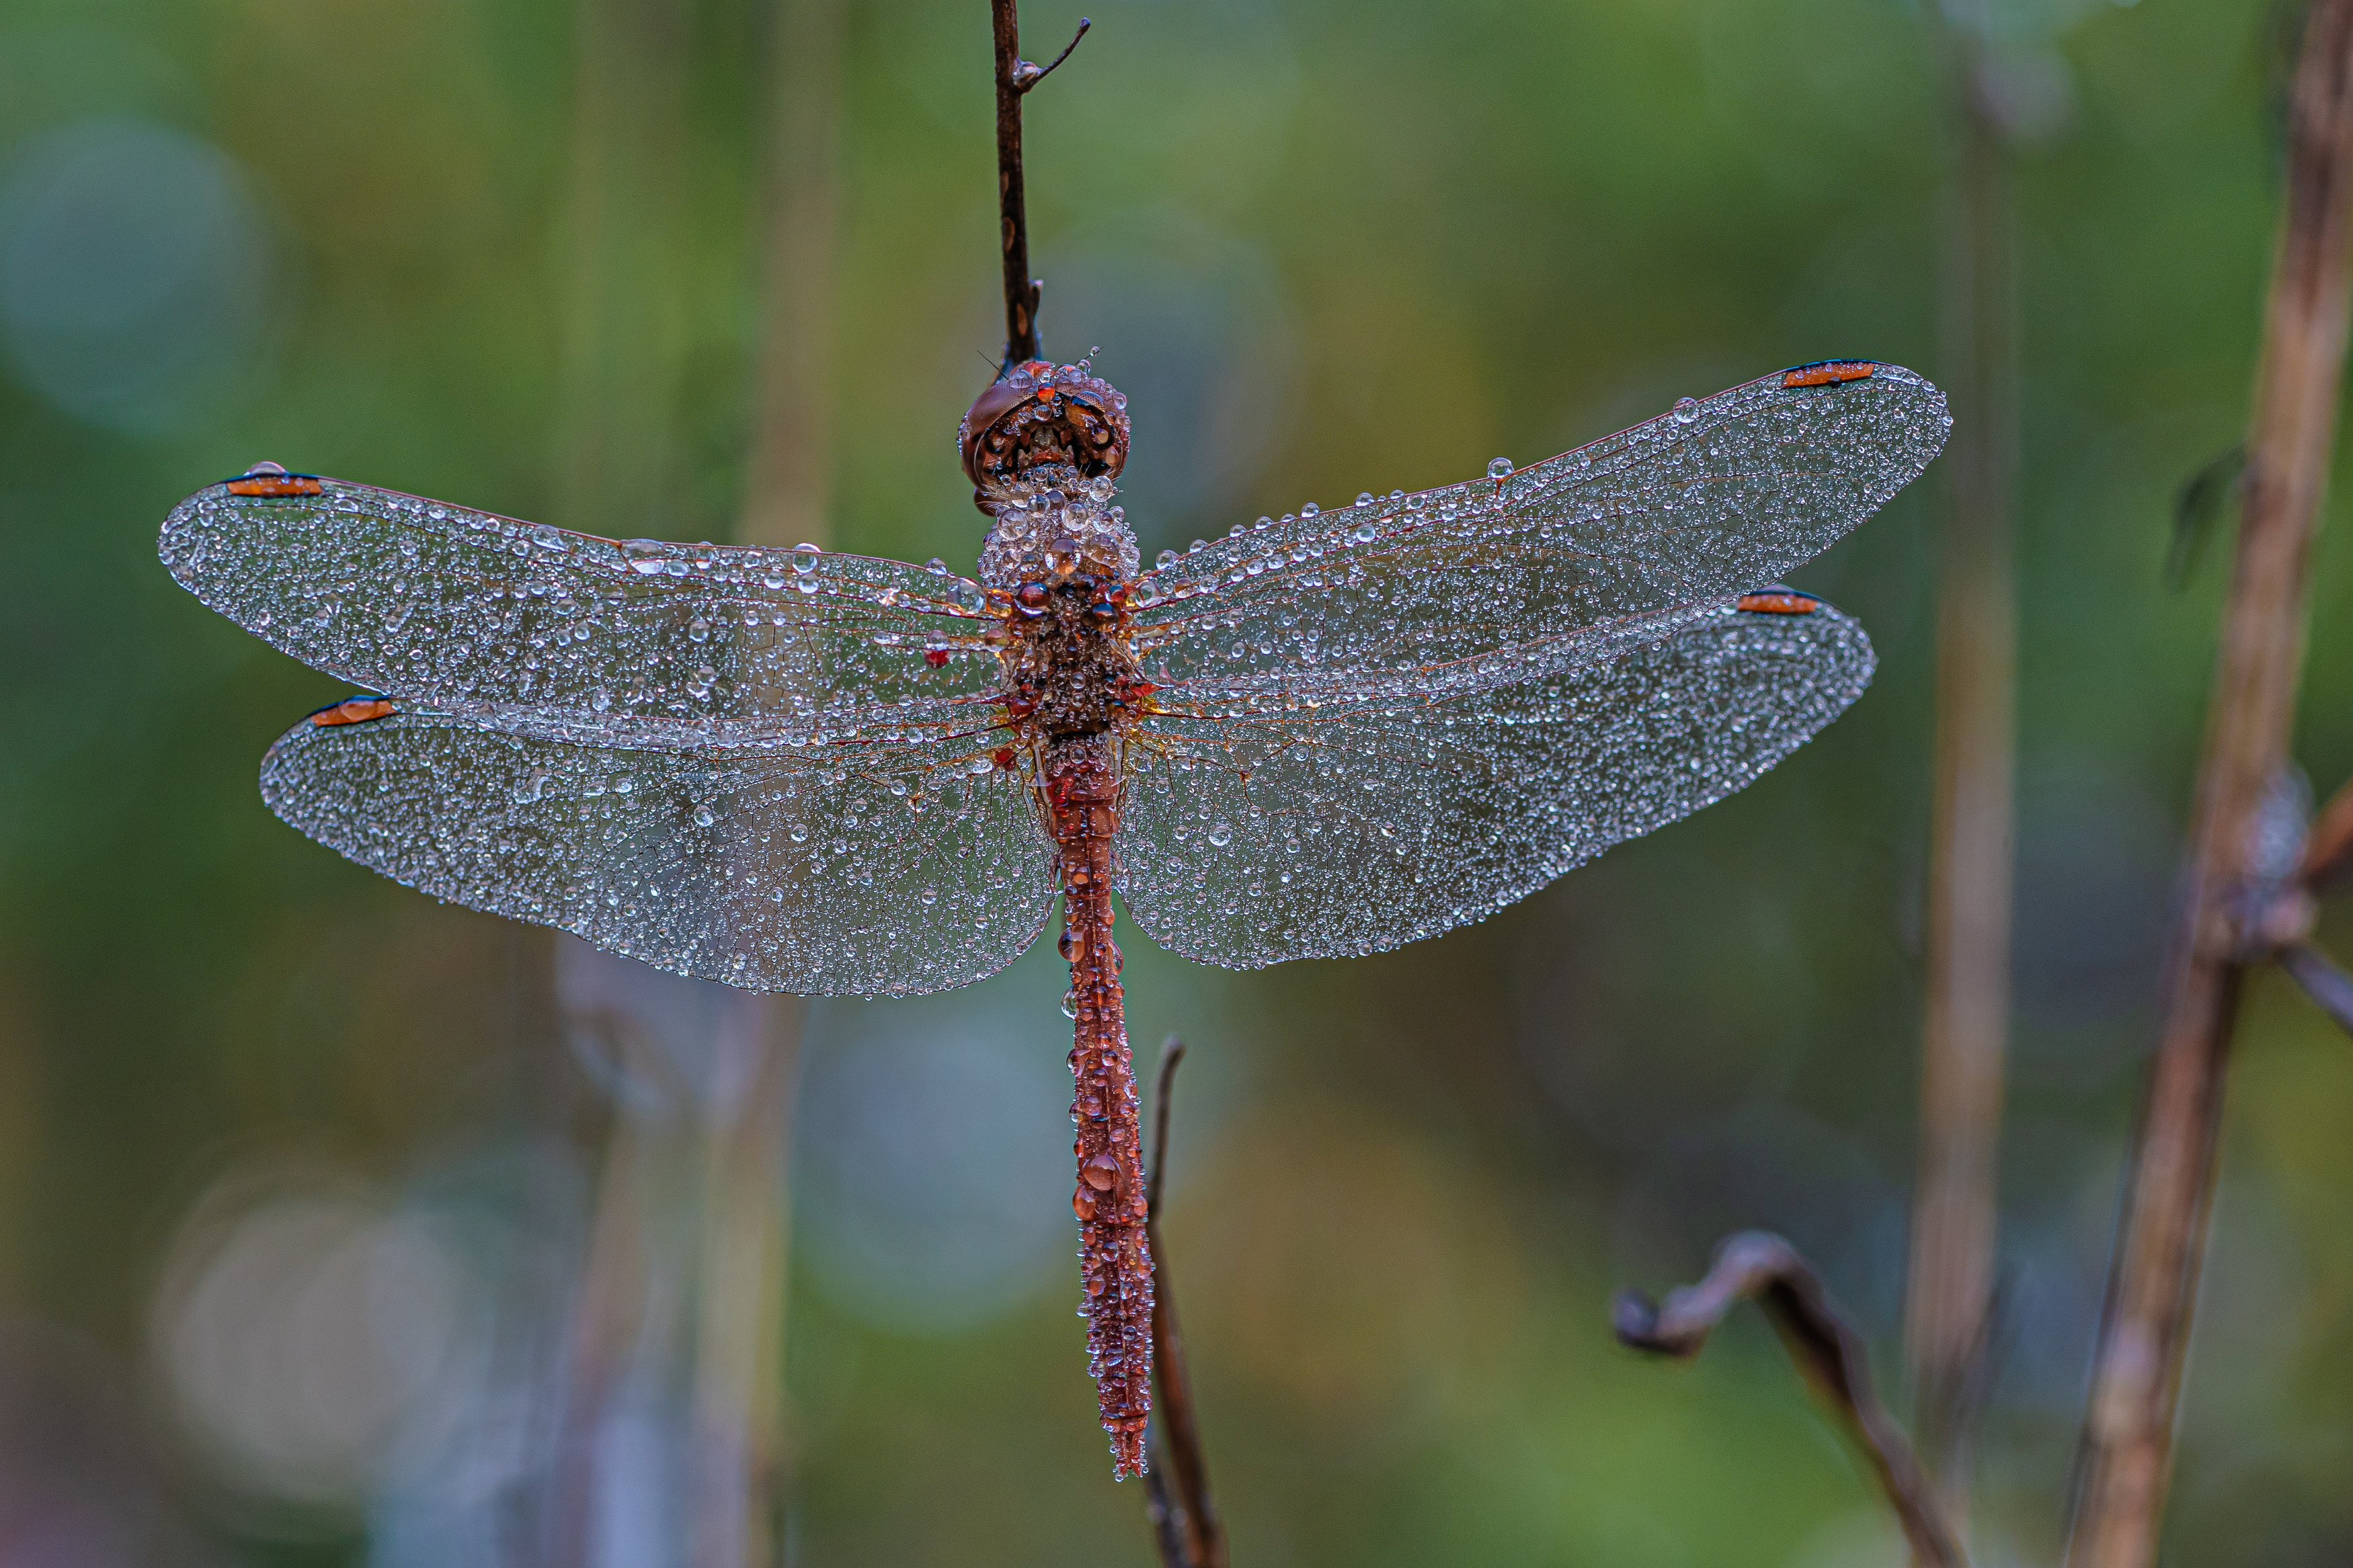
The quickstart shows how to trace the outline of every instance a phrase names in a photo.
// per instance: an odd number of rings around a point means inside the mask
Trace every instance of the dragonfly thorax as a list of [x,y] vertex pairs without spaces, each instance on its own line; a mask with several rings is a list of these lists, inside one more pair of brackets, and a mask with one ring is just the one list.
[[1005,597],[1009,635],[999,656],[1005,670],[1008,713],[1018,728],[1050,741],[1096,735],[1124,728],[1147,691],[1132,647],[1124,585],[1110,577],[1081,570],[1056,579],[1026,581]]

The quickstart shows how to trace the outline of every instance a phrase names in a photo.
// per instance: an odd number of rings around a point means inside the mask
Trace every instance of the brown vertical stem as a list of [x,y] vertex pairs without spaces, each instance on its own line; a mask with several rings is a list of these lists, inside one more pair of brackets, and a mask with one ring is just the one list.
[[746,1026],[715,1040],[715,1075],[733,1081],[733,1094],[715,1094],[703,1137],[693,1402],[694,1481],[691,1560],[696,1568],[761,1568],[780,1559],[775,1533],[782,1505],[783,1352],[789,1207],[786,1167],[805,1005],[797,996],[764,997],[744,1009]]
[[1155,1291],[1137,1100],[1124,1020],[1120,956],[1113,939],[1112,847],[1117,826],[1118,779],[1108,742],[1100,735],[1055,738],[1048,743],[1042,781],[1064,886],[1066,930],[1060,944],[1071,968],[1071,1009],[1076,1020],[1070,1062],[1076,1084],[1072,1113],[1078,1175],[1072,1205],[1082,1230],[1082,1259],[1091,1368],[1096,1383],[1103,1427],[1111,1436],[1117,1476],[1144,1473],[1144,1445],[1151,1405]]
[[659,535],[675,517],[674,434],[685,337],[676,247],[684,226],[684,107],[689,67],[687,21],[681,8],[657,0],[585,0],[580,6],[564,241],[563,395],[555,521],[574,529],[624,537]]
[[829,546],[828,514],[832,479],[831,405],[828,385],[839,205],[837,127],[842,46],[842,0],[776,0],[768,74],[772,102],[763,191],[762,318],[754,394],[754,424],[739,539],[745,543],[785,547],[803,541]]
[[2347,338],[2348,266],[2353,251],[2353,0],[2315,0],[2291,89],[2285,198],[2254,391],[2241,522],[2158,1042],[2139,1124],[2086,1412],[2068,1562],[2076,1568],[2141,1568],[2154,1561],[2171,1463],[2176,1410],[2212,1192],[2226,1062],[2248,953],[2232,912],[2254,869],[2255,826],[2269,787],[2284,764],[2303,647],[2308,568],[2333,442]]
[[1995,1243],[1997,1166],[2009,1005],[2012,843],[2014,625],[2010,541],[2016,468],[2015,278],[2009,152],[1984,100],[1978,40],[1948,26],[1938,41],[1948,75],[1951,146],[1943,334],[1955,434],[1945,465],[1950,492],[1939,557],[1936,709],[1918,1167],[1908,1280],[1905,1346],[1921,1453],[1955,1521],[1968,1518],[1968,1396],[1986,1342]]
[[1007,323],[1006,362],[1008,365],[1039,357],[1040,350],[1034,321],[1040,289],[1029,275],[1021,145],[1021,100],[1027,87],[1021,79],[1016,0],[991,0],[995,59],[997,127],[1000,205],[1000,237]]
[[[791,1121],[807,1004],[797,995],[763,998],[756,1029],[717,1044],[735,1055],[719,1069],[743,1086],[706,1125],[694,1394],[698,1484],[693,1520],[695,1568],[751,1568],[780,1560],[776,1531],[784,1497],[784,1341],[786,1312]],[[760,336],[755,364],[754,424],[738,536],[746,544],[831,543],[827,525],[832,452],[827,378],[838,202],[836,138],[841,46],[841,0],[775,0],[766,75],[769,121],[760,192]]]
[[1147,1188],[1147,1237],[1155,1271],[1152,1324],[1155,1387],[1159,1409],[1154,1431],[1154,1501],[1161,1518],[1163,1556],[1172,1568],[1227,1568],[1229,1558],[1225,1535],[1209,1491],[1199,1431],[1159,1226],[1174,1079],[1187,1047],[1173,1035],[1164,1046],[1155,1105],[1155,1126]]
[[1042,68],[1019,58],[1016,0],[991,0],[996,68],[997,129],[1000,196],[1000,232],[1007,322],[1006,368],[1039,356],[1041,351],[1035,323],[1041,285],[1029,276],[1021,140],[1021,99],[1067,59],[1092,25],[1082,16],[1071,42],[1056,58]]

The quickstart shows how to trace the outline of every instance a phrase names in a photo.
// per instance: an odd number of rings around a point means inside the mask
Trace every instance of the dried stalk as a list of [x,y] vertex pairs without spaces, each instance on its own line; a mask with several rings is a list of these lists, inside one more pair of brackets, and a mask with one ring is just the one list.
[[2348,782],[2323,806],[2311,824],[2299,878],[2307,889],[2317,893],[2353,872],[2353,782]]
[[2348,1033],[2353,1033],[2353,978],[2309,942],[2295,942],[2284,947],[2278,955],[2278,962],[2311,1000]]
[[2251,423],[2242,513],[2163,1011],[2105,1304],[2082,1445],[2068,1561],[2077,1568],[2145,1568],[2154,1560],[2171,1462],[2176,1411],[2213,1187],[2226,1062],[2246,964],[2268,953],[2248,944],[2240,914],[2255,878],[2259,825],[2267,795],[2284,768],[2304,640],[2308,569],[2335,430],[2347,336],[2348,266],[2353,266],[2353,0],[2315,0],[2290,95],[2285,200]]
[[686,217],[685,120],[691,69],[686,26],[676,7],[656,0],[585,0],[580,4],[565,197],[561,401],[554,521],[576,530],[617,537],[659,535],[680,521],[677,426],[686,345],[680,258]]
[[1019,58],[1016,0],[991,0],[996,68],[997,136],[1000,195],[1001,241],[1007,325],[1006,367],[1040,356],[1036,318],[1042,284],[1029,275],[1021,143],[1021,99],[1067,58],[1092,25],[1082,16],[1071,44],[1051,63],[1042,68]]
[[1738,1232],[1720,1245],[1709,1273],[1698,1285],[1672,1289],[1662,1305],[1632,1289],[1620,1294],[1612,1314],[1618,1338],[1632,1349],[1685,1359],[1697,1355],[1710,1332],[1737,1300],[1756,1300],[1811,1388],[1831,1407],[1866,1454],[1918,1563],[1936,1568],[1966,1568],[1967,1558],[1936,1490],[1907,1440],[1876,1395],[1863,1340],[1833,1307],[1811,1266],[1787,1240],[1767,1232]]
[[782,547],[803,542],[829,545],[828,517],[832,480],[830,359],[839,202],[837,123],[841,68],[842,0],[776,0],[767,76],[773,102],[763,184],[762,329],[755,371],[754,423],[739,536],[741,542]]
[[1950,497],[1940,548],[1932,857],[1926,906],[1926,984],[1918,1168],[1906,1303],[1905,1348],[1921,1450],[1954,1520],[1968,1519],[1969,1391],[1979,1385],[1993,1285],[1997,1168],[2010,983],[2014,647],[2010,533],[2016,466],[2016,298],[2010,152],[1983,94],[1981,49],[1974,36],[1949,25],[1936,27],[1947,74],[1952,142],[1944,333],[1956,431],[1945,465]]
[[1226,1537],[1210,1496],[1189,1380],[1159,1226],[1174,1078],[1187,1047],[1172,1034],[1164,1045],[1158,1078],[1151,1162],[1147,1180],[1147,1238],[1156,1275],[1152,1330],[1156,1413],[1150,1431],[1154,1459],[1147,1472],[1149,1509],[1166,1568],[1228,1568]]

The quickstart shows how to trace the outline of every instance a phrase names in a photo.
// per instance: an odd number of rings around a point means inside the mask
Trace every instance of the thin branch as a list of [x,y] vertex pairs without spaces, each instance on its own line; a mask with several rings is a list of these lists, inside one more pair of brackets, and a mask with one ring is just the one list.
[[1738,1300],[1754,1300],[1768,1318],[1800,1373],[1865,1451],[1918,1563],[1936,1568],[1966,1568],[1967,1559],[1937,1493],[1905,1436],[1877,1399],[1863,1341],[1831,1304],[1813,1268],[1787,1240],[1766,1232],[1737,1233],[1720,1245],[1709,1273],[1698,1285],[1672,1289],[1661,1305],[1636,1289],[1621,1292],[1612,1315],[1618,1338],[1632,1349],[1685,1359],[1697,1355],[1710,1332]]
[[1082,16],[1071,40],[1053,61],[1041,68],[1025,60],[1017,62],[1015,72],[1015,86],[1017,90],[1025,95],[1067,59],[1092,26],[1091,19]]
[[2147,1568],[2155,1559],[2172,1458],[2176,1415],[2211,1202],[2226,1065],[2246,965],[2257,959],[2235,914],[2263,879],[2265,805],[2285,766],[2307,609],[2309,565],[2333,445],[2347,342],[2348,272],[2353,272],[2353,0],[2317,0],[2309,9],[2291,94],[2285,200],[2253,399],[2239,536],[2162,1011],[2103,1316],[2080,1454],[2068,1561],[2075,1568]]
[[1997,1238],[1997,1175],[2011,984],[2015,626],[2011,541],[2017,472],[2017,301],[2012,152],[1990,104],[1985,45],[1972,26],[1932,4],[1922,8],[1946,78],[1947,157],[1941,326],[1956,428],[1944,465],[1947,493],[1938,543],[1936,698],[1917,1158],[1903,1343],[1919,1451],[1954,1519],[1968,1518],[1968,1397],[1988,1335]]
[[1048,67],[1040,68],[1019,58],[1016,0],[991,0],[996,74],[997,134],[1000,195],[1000,227],[1007,325],[1007,352],[1000,371],[1039,355],[1041,351],[1035,323],[1042,283],[1029,276],[1021,141],[1021,99],[1067,58],[1092,25],[1082,17],[1070,46]]
[[1187,1047],[1172,1034],[1164,1045],[1158,1079],[1151,1160],[1146,1180],[1148,1242],[1155,1269],[1153,1335],[1156,1411],[1150,1434],[1155,1459],[1148,1471],[1150,1512],[1167,1568],[1228,1568],[1227,1542],[1210,1495],[1166,1253],[1159,1227],[1174,1078]]
[[2318,892],[2353,871],[2353,781],[2348,781],[2322,808],[2311,823],[2300,878],[2306,888]]
[[2310,1000],[2348,1033],[2353,1033],[2353,977],[2309,942],[2295,942],[2281,949],[2277,958],[2283,969],[2296,982]]

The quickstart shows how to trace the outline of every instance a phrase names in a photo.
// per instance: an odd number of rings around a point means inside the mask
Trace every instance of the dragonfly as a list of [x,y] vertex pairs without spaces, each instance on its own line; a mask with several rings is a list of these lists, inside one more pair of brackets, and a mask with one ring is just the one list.
[[195,492],[163,524],[161,561],[198,598],[285,653],[363,689],[296,722],[262,762],[261,797],[289,825],[356,862],[447,902],[555,928],[663,969],[757,990],[819,995],[910,995],[978,982],[1027,951],[1060,910],[1072,1032],[1074,1195],[1090,1363],[1118,1476],[1141,1472],[1151,1398],[1153,1258],[1113,896],[1144,933],[1185,958],[1238,969],[1382,952],[1491,916],[1612,846],[1660,828],[1742,788],[1831,722],[1865,689],[1875,657],[1854,619],[1778,580],[1878,510],[1936,457],[1950,424],[1943,395],[1912,371],[1873,361],[1830,361],[1766,375],[1525,468],[1499,458],[1467,482],[1261,517],[1145,566],[1115,486],[1131,445],[1126,399],[1084,360],[1011,364],[966,412],[956,446],[986,527],[974,574],[841,552],[611,540],[267,464]]

